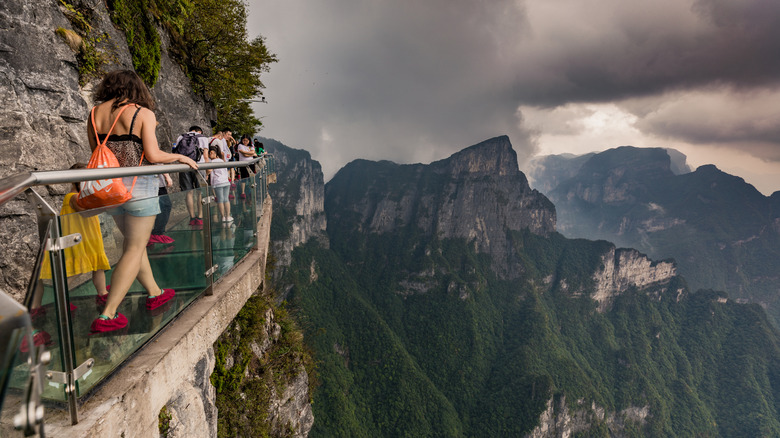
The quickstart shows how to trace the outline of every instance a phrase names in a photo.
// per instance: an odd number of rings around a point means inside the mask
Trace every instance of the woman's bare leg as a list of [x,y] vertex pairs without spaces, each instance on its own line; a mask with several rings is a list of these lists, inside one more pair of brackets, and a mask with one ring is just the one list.
[[105,270],[97,270],[92,272],[92,280],[98,294],[102,296],[107,294],[106,285]]
[[137,279],[147,292],[149,296],[156,296],[163,292],[157,284],[154,278],[150,263],[148,258],[148,254],[145,247],[143,254]]
[[155,221],[155,216],[136,217],[128,215],[113,217],[124,237],[123,252],[113,271],[111,288],[103,314],[109,317],[114,317],[118,308],[140,270],[148,241]]

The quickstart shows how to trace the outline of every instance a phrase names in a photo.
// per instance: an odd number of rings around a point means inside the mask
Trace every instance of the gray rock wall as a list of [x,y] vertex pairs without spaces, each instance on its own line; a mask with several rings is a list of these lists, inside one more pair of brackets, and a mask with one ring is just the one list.
[[585,405],[583,400],[578,400],[573,408],[567,405],[565,396],[551,398],[547,403],[547,409],[540,415],[540,424],[530,433],[525,438],[566,438],[574,435],[579,436],[589,436],[591,429],[600,424],[606,425],[611,437],[621,437],[630,436],[626,431],[626,423],[630,422],[636,425],[644,425],[650,413],[649,406],[639,407],[630,407],[617,412],[609,412],[592,402],[590,406]]
[[312,159],[308,152],[291,148],[273,139],[261,138],[266,150],[274,155],[277,172],[277,182],[269,186],[269,191],[273,197],[276,206],[274,219],[277,232],[272,231],[273,251],[277,261],[277,267],[273,277],[278,281],[286,267],[290,265],[292,252],[296,247],[305,243],[310,239],[317,238],[327,245],[326,229],[327,223],[324,207],[324,178],[320,163]]
[[623,248],[619,249],[613,248],[602,256],[601,268],[594,273],[593,278],[595,282],[595,290],[591,298],[598,302],[598,311],[605,311],[616,296],[632,287],[642,290],[652,286],[665,285],[677,274],[675,263],[667,261],[654,262],[637,250]]

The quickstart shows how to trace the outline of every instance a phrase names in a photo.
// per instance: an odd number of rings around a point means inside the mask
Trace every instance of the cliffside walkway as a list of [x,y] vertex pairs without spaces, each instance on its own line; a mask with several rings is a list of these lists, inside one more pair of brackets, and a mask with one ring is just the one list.
[[[147,249],[150,264],[159,287],[175,289],[175,298],[153,311],[146,308],[146,292],[136,279],[118,310],[130,320],[128,326],[121,331],[89,336],[90,324],[99,313],[96,290],[90,273],[68,276],[67,266],[73,265],[75,252],[66,249],[84,243],[84,238],[73,230],[74,216],[93,216],[99,219],[104,248],[112,268],[122,255],[122,236],[106,208],[61,216],[31,187],[123,176],[180,172],[191,170],[185,165],[174,165],[45,172],[19,175],[6,179],[0,190],[0,204],[24,193],[37,210],[41,248],[33,265],[25,304],[31,316],[33,333],[21,331],[8,342],[15,343],[3,363],[0,397],[5,393],[0,432],[8,431],[11,422],[35,431],[40,399],[64,409],[46,409],[46,422],[66,411],[68,420],[55,423],[76,425],[87,398],[100,399],[106,386],[116,386],[117,382],[105,383],[117,372],[123,375],[125,393],[115,395],[130,399],[133,388],[155,389],[160,395],[166,392],[157,386],[174,383],[169,380],[139,382],[138,371],[174,373],[185,370],[189,359],[193,368],[226,326],[263,281],[269,234],[271,205],[267,192],[268,176],[276,177],[273,155],[251,161],[222,163],[201,163],[201,169],[245,166],[258,162],[258,172],[231,188],[232,222],[222,222],[212,191],[204,181],[194,194],[203,204],[203,225],[190,225],[185,191],[157,198],[161,205],[170,203],[172,209],[164,233],[174,240],[170,243],[150,243]],[[87,424],[74,428],[91,435],[104,414],[86,411]],[[115,414],[116,426],[103,431],[118,431],[133,426],[132,414],[124,422]],[[47,369],[44,373],[30,366],[44,361]],[[158,410],[134,416],[156,418]],[[102,409],[127,410],[127,406],[108,407],[103,402]],[[132,360],[134,371],[122,370]],[[106,272],[106,283],[110,284],[111,272]],[[200,336],[199,342],[187,337]]]

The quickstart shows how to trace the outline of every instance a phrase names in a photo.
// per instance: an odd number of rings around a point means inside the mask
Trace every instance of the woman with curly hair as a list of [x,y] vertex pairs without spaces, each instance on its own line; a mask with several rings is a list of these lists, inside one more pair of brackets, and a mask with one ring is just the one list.
[[[115,155],[121,167],[145,166],[154,164],[180,162],[197,170],[197,163],[186,156],[164,152],[159,147],[155,132],[157,121],[154,113],[155,103],[149,89],[133,70],[119,70],[107,73],[94,92],[95,105],[91,111],[87,126],[87,133],[92,151],[108,136],[106,145]],[[109,211],[124,237],[122,254],[112,271],[110,291],[107,295],[98,297],[98,303],[106,302],[103,312],[92,322],[90,333],[108,332],[127,327],[127,317],[118,312],[118,308],[136,277],[148,293],[146,301],[146,309],[154,309],[171,300],[175,294],[173,289],[161,289],[154,279],[146,250],[156,215],[161,212],[157,198],[158,188],[157,175],[136,176],[122,179],[127,188],[133,187],[131,200]]]

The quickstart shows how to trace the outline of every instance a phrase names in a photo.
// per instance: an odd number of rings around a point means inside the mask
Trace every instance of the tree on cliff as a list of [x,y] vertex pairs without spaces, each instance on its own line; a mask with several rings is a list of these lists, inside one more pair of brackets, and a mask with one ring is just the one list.
[[253,114],[247,100],[262,95],[261,91],[264,86],[260,78],[261,73],[268,71],[271,63],[278,61],[276,55],[270,52],[261,36],[249,41],[246,28],[247,16],[246,5],[240,0],[196,0],[192,3],[193,9],[182,34],[183,46],[187,52],[182,53],[185,70],[192,81],[194,90],[204,95],[216,105],[218,128],[229,127],[235,132],[254,132],[263,124]]
[[259,75],[269,70],[270,64],[277,61],[276,55],[267,50],[262,37],[249,40],[246,29],[247,17],[246,4],[241,0],[110,0],[106,3],[111,11],[112,20],[125,31],[135,68],[151,87],[156,82],[159,71],[161,45],[159,37],[153,25],[154,20],[170,33],[172,44],[171,51],[191,81],[193,89],[215,105],[217,112],[217,128],[229,127],[236,132],[254,132],[263,124],[253,114],[247,100],[260,96],[264,87]]

